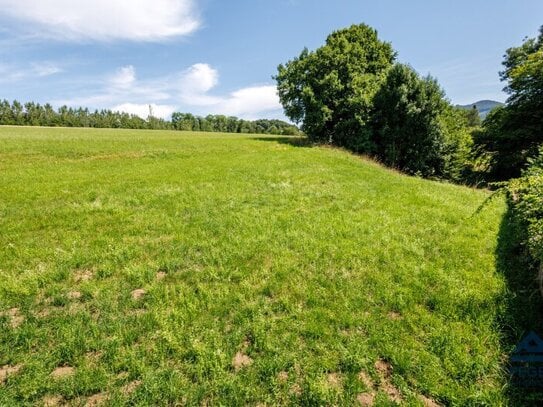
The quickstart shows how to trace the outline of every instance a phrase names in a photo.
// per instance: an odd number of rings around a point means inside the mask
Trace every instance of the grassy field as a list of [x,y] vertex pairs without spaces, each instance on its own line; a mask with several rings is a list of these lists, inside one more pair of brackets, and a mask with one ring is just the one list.
[[496,405],[509,403],[503,364],[506,353],[500,322],[507,309],[507,280],[497,269],[498,236],[505,205],[498,198],[477,213],[488,192],[404,176],[342,151],[297,145],[296,139],[217,134],[115,130],[21,128],[5,127],[0,132],[0,405],[33,404],[157,404],[218,405],[337,404],[374,403],[378,405]]

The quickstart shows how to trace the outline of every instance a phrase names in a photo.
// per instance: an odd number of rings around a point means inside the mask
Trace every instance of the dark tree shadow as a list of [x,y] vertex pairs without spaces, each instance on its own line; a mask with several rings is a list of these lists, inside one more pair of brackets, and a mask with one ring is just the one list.
[[286,144],[297,147],[301,147],[310,148],[316,145],[310,141],[307,137],[301,136],[274,136],[266,137],[254,137],[250,139],[254,140],[268,142],[274,142],[282,144]]
[[[523,231],[521,226],[515,220],[510,210],[508,210],[501,221],[496,252],[497,270],[504,275],[507,283],[507,293],[505,299],[505,312],[500,317],[498,322],[502,330],[503,339],[503,348],[509,351],[509,355],[513,352],[517,343],[521,340],[524,334],[531,331],[543,336],[543,303],[536,277],[537,273],[520,242]],[[517,388],[513,383],[509,382],[507,392],[509,400],[511,406],[543,406],[543,390]],[[508,369],[510,361],[506,360],[504,368]]]

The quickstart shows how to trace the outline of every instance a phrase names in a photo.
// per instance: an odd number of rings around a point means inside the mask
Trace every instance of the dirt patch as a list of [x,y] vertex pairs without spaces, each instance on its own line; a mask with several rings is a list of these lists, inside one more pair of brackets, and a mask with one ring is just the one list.
[[144,289],[136,289],[131,292],[131,295],[134,300],[139,300],[143,298],[145,296],[146,292]]
[[391,400],[397,403],[401,403],[402,401],[402,397],[400,392],[399,389],[392,384],[388,382],[387,382],[382,385],[382,388]]
[[340,389],[342,385],[342,380],[341,376],[337,373],[329,373],[327,376],[327,383],[332,387],[338,389]]
[[393,370],[392,365],[388,362],[381,359],[379,359],[375,364],[374,366],[378,373],[382,379],[390,379]]
[[375,368],[379,375],[381,380],[380,384],[380,388],[386,393],[391,400],[398,403],[402,402],[402,397],[400,392],[398,388],[391,383],[393,368],[389,362],[379,359],[375,364]]
[[362,406],[374,406],[375,395],[372,391],[372,393],[363,393],[358,395],[356,401]]
[[284,371],[282,371],[278,373],[277,378],[279,382],[284,383],[288,381],[288,376],[289,378],[288,372]]
[[142,383],[140,380],[135,380],[125,385],[121,388],[121,391],[123,395],[127,396],[133,393]]
[[235,371],[238,371],[245,367],[252,365],[253,361],[253,359],[248,356],[241,351],[240,351],[238,352],[237,352],[232,361],[232,367],[233,365]]
[[387,317],[392,320],[398,320],[402,318],[401,314],[397,312],[392,311],[387,314]]
[[77,300],[81,298],[82,297],[82,293],[78,291],[72,291],[67,294],[68,299],[73,300]]
[[302,390],[301,386],[297,383],[295,383],[290,389],[290,393],[296,396],[301,396],[302,392]]
[[51,377],[58,379],[66,378],[67,377],[72,376],[75,374],[75,370],[73,367],[67,366],[57,367],[51,374]]
[[0,316],[7,316],[10,321],[10,325],[13,329],[17,328],[22,325],[25,319],[25,317],[21,314],[19,309],[17,308],[12,308],[8,310],[0,313]]
[[2,384],[7,378],[9,376],[17,374],[21,369],[23,365],[6,365],[1,367],[0,368],[0,384]]
[[91,280],[94,276],[94,274],[92,270],[88,269],[79,269],[81,270],[76,270],[74,274],[74,281],[77,282],[85,282]]
[[103,393],[98,393],[93,395],[88,398],[85,404],[86,407],[93,407],[102,405],[106,402],[107,398],[107,395]]
[[51,312],[52,311],[48,308],[44,308],[35,314],[37,318],[46,318],[50,316]]
[[358,379],[364,384],[367,389],[371,389],[374,387],[374,383],[370,376],[364,371],[361,371],[358,375]]
[[424,406],[425,407],[441,407],[441,404],[438,403],[434,400],[430,398],[423,395],[419,395],[419,398],[422,402]]
[[64,404],[64,400],[62,396],[56,396],[48,395],[50,396],[45,396],[42,401],[44,407],[55,407],[60,406]]
[[156,273],[156,280],[160,281],[164,279],[167,275],[167,273],[160,271]]

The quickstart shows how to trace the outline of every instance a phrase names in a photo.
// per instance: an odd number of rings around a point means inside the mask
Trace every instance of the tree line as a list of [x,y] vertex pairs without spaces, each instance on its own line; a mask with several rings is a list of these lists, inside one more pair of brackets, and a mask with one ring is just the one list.
[[172,114],[172,127],[177,130],[214,132],[237,133],[267,134],[282,135],[296,135],[300,133],[299,129],[295,126],[280,120],[272,119],[262,119],[251,121],[238,118],[233,116],[217,115],[198,116],[188,113],[179,113],[177,112]]
[[198,116],[187,113],[174,112],[170,120],[166,120],[149,115],[146,120],[134,114],[103,109],[91,111],[87,108],[74,108],[65,106],[55,109],[49,104],[42,104],[31,102],[23,104],[16,100],[11,103],[4,99],[0,103],[0,125],[13,125],[63,127],[123,128],[128,129],[154,129],[217,132],[287,135],[294,135],[299,134],[299,129],[295,126],[284,121],[263,119],[251,121],[231,116],[217,115]]

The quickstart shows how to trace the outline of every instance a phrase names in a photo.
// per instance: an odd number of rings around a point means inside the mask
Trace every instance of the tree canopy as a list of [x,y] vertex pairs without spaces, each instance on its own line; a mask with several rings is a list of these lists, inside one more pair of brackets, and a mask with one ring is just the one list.
[[439,117],[447,105],[443,98],[444,94],[435,80],[429,77],[421,79],[415,71],[407,65],[397,64],[389,72],[385,81],[375,96],[373,107],[374,111],[374,130],[372,138],[376,155],[388,165],[408,173],[418,173],[425,176],[442,175],[444,167],[443,151],[444,147],[444,139]]
[[363,23],[332,33],[327,39],[325,45],[314,51],[304,49],[298,57],[278,67],[277,83],[280,100],[288,117],[297,122],[301,122],[303,130],[312,141],[327,142],[353,151],[372,155],[386,164],[412,174],[458,179],[466,164],[471,137],[468,131],[468,115],[455,111],[446,99],[436,80],[432,78],[421,78],[410,66],[394,63],[396,54],[390,44],[379,39],[376,31]]
[[314,51],[304,49],[298,57],[278,67],[277,81],[279,97],[288,118],[298,123],[302,123],[302,130],[314,141],[327,141],[360,152],[368,151],[370,147],[369,123],[371,114],[373,97],[379,88],[394,60],[396,55],[389,43],[379,40],[376,31],[363,23],[335,32],[328,36],[325,45]]
[[539,146],[543,143],[543,27],[541,27],[539,37],[526,39],[521,46],[509,48],[506,52],[503,63],[505,69],[501,74],[501,80],[508,82],[504,90],[509,94],[506,105],[491,112],[484,121],[484,129],[476,138],[476,142],[480,149],[490,156],[490,173],[493,179],[503,180],[519,176],[526,164],[528,158],[537,155]]

